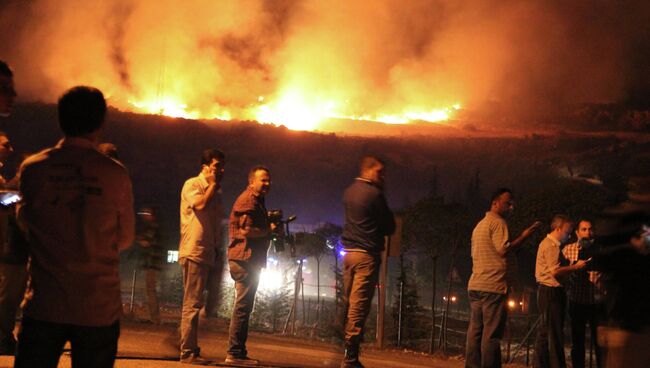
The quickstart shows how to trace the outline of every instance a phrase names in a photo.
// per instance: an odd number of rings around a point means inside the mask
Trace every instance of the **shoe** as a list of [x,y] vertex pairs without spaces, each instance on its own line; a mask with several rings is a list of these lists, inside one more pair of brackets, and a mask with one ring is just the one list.
[[255,366],[259,365],[260,361],[256,359],[252,359],[247,356],[241,357],[237,357],[229,355],[226,356],[225,363],[228,364],[240,365],[249,366]]
[[358,344],[353,344],[349,342],[345,342],[345,353],[343,361],[341,363],[340,368],[364,368],[364,367],[359,360],[359,348]]
[[184,356],[181,356],[180,361],[180,363],[184,364],[199,365],[208,365],[212,362],[211,361],[204,359],[198,354],[194,353],[191,353]]

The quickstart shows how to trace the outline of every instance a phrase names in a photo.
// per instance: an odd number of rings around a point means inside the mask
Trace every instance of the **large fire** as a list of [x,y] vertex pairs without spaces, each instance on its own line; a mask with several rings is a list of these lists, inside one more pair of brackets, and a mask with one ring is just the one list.
[[260,122],[286,126],[288,129],[309,131],[323,129],[322,123],[328,119],[346,119],[360,121],[371,121],[389,124],[407,124],[412,121],[437,122],[442,122],[450,119],[455,111],[460,109],[460,104],[455,104],[449,107],[426,110],[420,109],[406,110],[392,114],[359,114],[351,113],[345,108],[345,104],[333,99],[327,100],[310,99],[308,91],[301,91],[297,89],[289,89],[274,101],[267,101],[264,96],[260,96],[247,108],[234,112],[228,109],[215,106],[204,108],[191,108],[179,98],[161,96],[145,101],[129,100],[126,109],[147,114],[155,114],[188,119],[255,120]]

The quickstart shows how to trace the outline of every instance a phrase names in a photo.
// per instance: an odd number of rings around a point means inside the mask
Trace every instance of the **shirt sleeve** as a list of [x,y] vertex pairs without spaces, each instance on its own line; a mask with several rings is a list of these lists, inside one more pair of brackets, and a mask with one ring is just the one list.
[[552,274],[561,266],[561,261],[564,257],[561,254],[559,247],[555,246],[546,246],[543,251],[544,259],[547,263],[549,272]]
[[201,198],[203,194],[203,190],[201,188],[199,184],[196,180],[188,180],[184,185],[182,190],[182,194],[189,208],[194,209],[196,204]]
[[253,220],[252,216],[255,208],[254,202],[249,198],[243,197],[239,197],[233,205],[232,214],[235,221],[234,226],[235,231],[233,235],[235,239],[244,239],[245,237],[241,230],[253,226]]
[[503,223],[495,221],[491,227],[490,236],[495,249],[499,255],[504,256],[507,252],[510,247],[509,234],[507,226]]

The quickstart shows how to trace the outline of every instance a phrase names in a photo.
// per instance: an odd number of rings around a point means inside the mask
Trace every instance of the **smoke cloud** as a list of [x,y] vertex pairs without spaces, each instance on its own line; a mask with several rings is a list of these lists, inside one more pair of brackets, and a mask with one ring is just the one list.
[[573,103],[627,101],[647,103],[648,79],[650,6],[643,1],[576,1],[564,2],[500,0],[455,1],[451,0],[329,0],[254,0],[232,1],[192,0],[122,0],[110,1],[43,0],[23,1],[0,1],[0,57],[9,61],[16,71],[16,81],[22,100],[54,101],[65,89],[78,84],[96,85],[106,93],[111,104],[123,109],[132,109],[135,103],[171,99],[202,116],[253,118],[256,107],[290,96],[306,106],[319,105],[338,114],[374,116],[443,107],[459,103],[474,110],[496,103],[516,112],[535,112]]

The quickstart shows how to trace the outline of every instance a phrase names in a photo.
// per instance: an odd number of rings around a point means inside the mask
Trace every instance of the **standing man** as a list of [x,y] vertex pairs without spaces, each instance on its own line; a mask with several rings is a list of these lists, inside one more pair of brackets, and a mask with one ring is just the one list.
[[[571,351],[572,367],[577,368],[585,368],[585,338],[586,324],[589,323],[590,329],[590,339],[595,349],[597,366],[600,368],[602,365],[600,349],[597,343],[597,327],[604,313],[604,307],[601,301],[602,296],[599,289],[600,273],[596,271],[581,270],[573,273],[566,279],[566,292],[569,304],[569,315],[571,323],[572,344]],[[561,252],[571,265],[582,259],[588,259],[593,251],[594,233],[591,221],[583,219],[578,222],[576,232],[577,242],[566,245]]]
[[347,308],[347,320],[345,326],[345,355],[341,364],[341,368],[351,368],[364,367],[359,360],[359,346],[362,340],[364,327],[370,308],[378,278],[381,260],[381,253],[384,249],[385,236],[393,234],[395,230],[395,222],[393,214],[387,204],[383,191],[385,179],[385,165],[382,160],[374,156],[365,156],[360,163],[360,174],[344,193],[345,222],[342,237],[342,242],[346,253],[343,259],[343,301]]
[[512,192],[506,188],[500,188],[492,196],[490,209],[473,230],[471,241],[472,273],[468,285],[468,293],[470,302],[471,312],[467,335],[466,352],[466,367],[476,368],[485,367],[501,367],[501,358],[500,343],[504,332],[507,315],[506,301],[508,291],[513,286],[508,284],[509,264],[508,259],[541,224],[536,222],[526,229],[515,240],[510,240],[506,218],[510,217],[514,209],[514,200]]
[[[27,275],[26,270],[27,256],[16,245],[9,229],[17,229],[9,223],[16,223],[13,214],[13,207],[0,209],[0,243],[1,247],[0,258],[0,355],[14,355],[16,347],[16,341],[13,334],[17,311],[25,291]],[[10,115],[16,95],[13,79],[13,74],[10,68],[4,61],[0,61],[0,116],[6,117]],[[0,168],[13,151],[9,138],[4,132],[0,132]],[[0,175],[0,189],[13,189],[4,178]],[[19,233],[15,231],[17,238],[21,238]]]
[[113,367],[120,330],[119,320],[122,313],[119,272],[119,251],[131,245],[134,238],[135,221],[131,182],[127,171],[122,165],[98,152],[96,148],[106,113],[106,102],[100,90],[90,87],[74,87],[65,93],[58,101],[59,123],[65,137],[55,147],[47,149],[25,160],[20,169],[20,187],[24,200],[18,210],[18,216],[28,233],[28,250],[31,257],[31,270],[33,296],[25,306],[14,367],[56,367],[66,341],[71,342],[73,367]]
[[[221,256],[222,237],[221,232],[221,222],[223,215],[220,189],[225,167],[225,155],[219,149],[206,149],[201,156],[201,170],[198,175],[187,180],[182,188],[180,206],[180,230],[179,263],[182,267],[184,291],[181,320],[180,357],[181,363],[198,364],[208,363],[200,355],[200,349],[198,345],[198,327],[200,310],[205,306],[208,315],[212,312],[221,282],[223,260]],[[204,291],[208,291],[208,304],[204,302]]]
[[538,292],[537,299],[540,319],[535,349],[535,367],[540,368],[562,368],[566,367],[564,351],[564,337],[563,328],[565,309],[565,292],[559,279],[568,274],[585,268],[588,263],[584,260],[579,260],[571,265],[566,265],[566,260],[560,250],[561,245],[567,241],[573,228],[573,222],[565,215],[555,215],[551,222],[551,231],[539,246],[536,261],[535,277],[538,284]]
[[157,325],[161,323],[157,289],[158,281],[163,262],[163,250],[161,246],[160,231],[156,212],[153,207],[144,207],[137,213],[140,220],[140,226],[136,240],[141,247],[139,254],[140,267],[145,271],[145,285],[150,321]]
[[235,283],[236,296],[229,328],[229,346],[225,362],[229,364],[255,365],[260,364],[258,360],[249,358],[246,345],[250,315],[253,309],[255,296],[259,281],[261,270],[266,264],[266,256],[272,235],[276,228],[275,224],[269,222],[265,205],[265,197],[269,192],[271,185],[271,179],[269,169],[263,166],[255,166],[248,173],[248,186],[235,201],[229,218],[229,233],[228,262],[231,276]]

